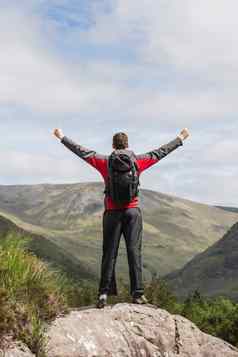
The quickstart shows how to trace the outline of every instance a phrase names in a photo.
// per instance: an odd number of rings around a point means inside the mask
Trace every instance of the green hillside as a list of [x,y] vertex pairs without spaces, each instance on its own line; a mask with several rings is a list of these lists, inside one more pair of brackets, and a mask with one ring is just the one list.
[[210,247],[204,252],[198,255],[185,265],[182,269],[167,276],[167,281],[169,285],[178,296],[185,297],[190,293],[196,290],[207,296],[214,296],[223,295],[238,300],[238,223],[235,223],[228,231],[223,238]]
[[74,260],[71,255],[66,252],[49,239],[43,236],[32,233],[21,228],[15,224],[10,220],[0,215],[0,244],[8,234],[20,233],[19,237],[20,236],[28,237],[28,242],[27,246],[28,250],[38,257],[51,264],[53,267],[60,268],[60,270],[65,271],[68,275],[76,279],[95,279],[95,275],[90,271],[90,267],[81,264],[78,260]]
[[[98,279],[100,269],[102,242],[103,188],[103,183],[94,183],[20,185],[0,185],[0,214],[13,222],[18,226],[29,232],[42,236],[53,244],[63,254],[77,266],[78,262],[89,273]],[[140,202],[144,219],[143,259],[144,265],[144,277],[148,279],[155,275],[162,276],[182,267],[187,262],[197,254],[203,251],[216,242],[227,230],[233,224],[238,220],[238,213],[226,211],[221,209],[149,190],[141,190]],[[124,240],[123,240],[120,248],[117,267],[119,276],[128,277],[128,270]]]

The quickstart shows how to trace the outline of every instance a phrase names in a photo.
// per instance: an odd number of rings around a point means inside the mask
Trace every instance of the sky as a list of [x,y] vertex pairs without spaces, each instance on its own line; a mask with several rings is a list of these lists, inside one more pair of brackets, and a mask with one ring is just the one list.
[[52,134],[53,128],[61,128],[64,134],[80,144],[103,154],[109,154],[112,149],[112,135],[119,131],[125,131],[129,137],[129,147],[139,154],[155,149],[175,138],[185,126],[189,129],[191,136],[181,147],[142,174],[140,187],[151,189],[204,203],[234,206],[238,206],[237,167],[238,147],[237,141],[238,123],[238,102],[237,98],[238,74],[237,18],[238,4],[237,0],[202,0],[198,1],[192,0],[82,0],[0,0],[0,122],[1,144],[0,157],[1,169],[0,184],[7,185],[49,183],[68,183],[103,180],[98,172],[66,148]]

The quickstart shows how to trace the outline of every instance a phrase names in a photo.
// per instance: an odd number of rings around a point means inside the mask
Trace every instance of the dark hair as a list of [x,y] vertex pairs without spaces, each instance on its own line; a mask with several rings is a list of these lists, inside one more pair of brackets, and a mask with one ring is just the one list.
[[113,147],[116,149],[124,149],[128,148],[128,138],[127,134],[126,134],[122,132],[118,132],[120,133],[116,133],[113,137]]

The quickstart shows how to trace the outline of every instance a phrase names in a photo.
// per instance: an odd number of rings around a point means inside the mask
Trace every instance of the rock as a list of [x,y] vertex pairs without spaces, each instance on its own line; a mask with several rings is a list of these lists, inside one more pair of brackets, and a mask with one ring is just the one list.
[[0,349],[0,357],[34,357],[35,355],[31,353],[27,346],[24,345],[20,342],[12,342],[11,345],[6,348],[2,349]]
[[238,357],[238,349],[223,341],[202,332],[190,321],[178,315],[171,315],[167,311],[153,307],[122,303],[112,306],[108,306],[101,310],[94,308],[86,310],[73,310],[66,316],[57,318],[48,329],[47,334],[47,357],[144,357],[173,357],[177,356],[184,357]]

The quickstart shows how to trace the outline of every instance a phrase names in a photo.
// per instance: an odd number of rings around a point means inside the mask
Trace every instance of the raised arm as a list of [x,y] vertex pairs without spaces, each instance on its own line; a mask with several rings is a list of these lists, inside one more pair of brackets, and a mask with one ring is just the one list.
[[167,144],[163,145],[158,148],[143,154],[137,155],[137,160],[139,168],[140,173],[141,172],[147,169],[165,157],[170,153],[179,147],[183,145],[183,141],[189,136],[189,133],[187,129],[183,129],[178,136]]
[[107,157],[108,156],[99,154],[95,151],[87,148],[83,146],[76,143],[68,137],[64,135],[61,129],[55,129],[53,133],[61,142],[63,144],[70,150],[85,161],[95,168],[104,176],[104,175],[106,171],[107,163]]

